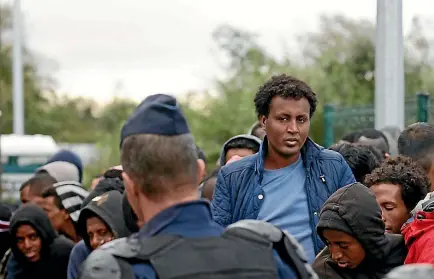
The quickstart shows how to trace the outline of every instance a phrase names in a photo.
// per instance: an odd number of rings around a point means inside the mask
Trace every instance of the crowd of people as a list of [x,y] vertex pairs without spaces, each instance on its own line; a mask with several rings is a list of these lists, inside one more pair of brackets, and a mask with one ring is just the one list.
[[398,154],[392,154],[388,138],[380,131],[373,129],[354,131],[329,148],[322,147],[309,138],[310,123],[317,107],[317,96],[309,86],[297,78],[282,74],[273,77],[260,87],[253,101],[258,119],[246,134],[235,135],[222,145],[219,161],[212,165],[195,142],[186,119],[176,99],[170,95],[158,94],[147,97],[135,110],[124,124],[120,134],[120,163],[94,179],[91,185],[82,185],[83,167],[77,155],[65,149],[56,154],[27,181],[20,188],[21,205],[13,213],[6,205],[0,205],[0,276],[7,279],[38,278],[74,279],[119,278],[220,278],[377,279],[434,278],[434,126],[426,123],[414,123],[402,131],[397,142]]

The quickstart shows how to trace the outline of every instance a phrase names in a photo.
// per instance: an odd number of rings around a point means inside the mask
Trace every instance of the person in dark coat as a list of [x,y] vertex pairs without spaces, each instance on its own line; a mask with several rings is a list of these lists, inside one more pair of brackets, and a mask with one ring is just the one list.
[[69,256],[73,246],[73,242],[66,238],[57,234],[52,225],[46,213],[39,207],[33,204],[21,206],[14,214],[11,220],[10,229],[10,233],[12,244],[12,256],[8,264],[8,279],[30,279],[28,278],[61,279],[67,277],[67,267]]
[[127,237],[131,234],[125,223],[122,211],[120,209],[122,205],[122,194],[116,190],[112,190],[94,198],[92,200],[86,207],[81,210],[80,216],[78,222],[79,233],[80,233],[84,241],[90,250],[96,249],[100,246],[117,238]]
[[326,201],[321,211],[316,231],[328,246],[317,256],[313,264],[313,268],[318,275],[320,279],[381,279],[394,268],[403,264],[407,253],[402,235],[393,234],[385,234],[385,225],[381,216],[381,210],[372,191],[361,183],[355,183],[338,190]]

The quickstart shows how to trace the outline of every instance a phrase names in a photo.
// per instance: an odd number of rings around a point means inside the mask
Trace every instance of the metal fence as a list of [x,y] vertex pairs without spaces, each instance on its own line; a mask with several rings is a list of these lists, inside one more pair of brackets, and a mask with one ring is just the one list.
[[[348,107],[341,107],[329,104],[324,106],[324,146],[328,147],[344,136],[347,133],[367,128],[375,128],[375,109],[373,104]],[[405,101],[405,126],[415,122],[425,122],[434,123],[434,110],[429,108],[434,108],[434,100],[430,100],[429,95],[425,93],[418,93],[415,98],[410,99]]]

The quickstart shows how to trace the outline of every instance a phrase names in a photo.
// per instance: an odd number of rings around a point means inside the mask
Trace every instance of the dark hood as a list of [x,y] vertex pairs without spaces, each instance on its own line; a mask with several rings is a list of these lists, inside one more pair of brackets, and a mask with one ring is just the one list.
[[121,193],[123,193],[124,189],[124,185],[122,180],[119,178],[110,178],[104,177],[89,194],[83,201],[82,206],[82,208],[86,207],[90,202],[92,199],[103,194],[112,190],[115,190]]
[[108,226],[115,236],[115,238],[120,238],[129,236],[130,232],[125,223],[122,210],[120,210],[122,206],[122,194],[118,191],[112,190],[94,198],[90,201],[86,207],[82,209],[80,215],[78,223],[79,230],[82,237],[87,246],[90,248],[90,244],[88,236],[86,231],[86,221],[88,217],[96,216],[103,220],[107,226]]
[[229,143],[236,139],[245,139],[253,142],[258,144],[258,151],[262,142],[260,139],[252,135],[239,135],[231,138],[227,141],[224,144],[221,150],[220,157],[220,165],[222,168],[225,164],[226,166],[226,156],[227,150],[228,152],[227,146]]
[[17,262],[27,262],[25,257],[17,247],[15,237],[16,232],[19,226],[23,224],[29,224],[36,230],[42,241],[42,245],[41,256],[42,259],[48,255],[50,251],[50,247],[53,242],[58,236],[51,223],[46,213],[38,206],[31,204],[21,206],[13,215],[10,224],[11,246],[12,251]]
[[[406,255],[406,251],[403,239],[401,235],[385,234],[385,226],[381,216],[381,210],[373,193],[365,186],[359,183],[355,183],[344,187],[335,192],[325,203],[321,211],[319,221],[317,227],[317,231],[321,238],[325,241],[322,234],[324,229],[332,229],[341,231],[349,234],[356,238],[364,248],[366,253],[365,263],[373,264],[379,267],[371,271],[375,273],[383,273],[391,269],[396,266],[403,264]],[[325,251],[324,260],[326,259],[328,251]]]
[[124,191],[122,199],[122,208],[123,218],[126,225],[131,232],[138,232],[140,228],[137,226],[137,222],[138,218],[134,211],[133,210],[128,200],[126,193],[126,191]]

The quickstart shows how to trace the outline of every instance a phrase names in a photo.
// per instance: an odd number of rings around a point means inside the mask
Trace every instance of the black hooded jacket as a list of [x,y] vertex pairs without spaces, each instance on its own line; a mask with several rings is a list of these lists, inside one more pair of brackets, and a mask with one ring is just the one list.
[[335,192],[325,203],[320,214],[320,219],[317,226],[317,232],[320,236],[325,241],[322,233],[324,229],[332,229],[344,232],[356,238],[362,245],[366,253],[365,258],[359,266],[353,269],[341,268],[332,260],[330,252],[327,246],[316,258],[313,267],[321,279],[376,279],[382,278],[392,269],[403,264],[407,253],[404,241],[402,235],[385,234],[385,226],[381,216],[381,210],[376,201],[374,194],[366,187],[358,182],[354,184],[344,187]]
[[87,232],[87,219],[95,216],[101,219],[108,227],[112,232],[116,238],[120,238],[129,236],[131,234],[129,230],[126,225],[121,207],[122,207],[122,195],[119,191],[113,190],[96,197],[91,200],[85,208],[83,208],[80,214],[78,224],[80,234],[85,242],[89,249],[92,249],[90,245],[90,241]]
[[[96,186],[94,190],[90,192],[88,196],[83,200],[82,207],[83,208],[94,198],[112,190],[115,190],[121,193],[125,192],[124,191],[124,185],[122,180],[118,177],[104,177]],[[118,170],[113,170],[116,171]]]
[[[16,211],[12,217],[10,224],[11,248],[13,255],[8,265],[8,278],[20,279],[35,278],[48,278],[58,279],[67,278],[67,266],[70,253],[74,245],[73,242],[66,238],[57,234],[45,212],[40,207],[30,204],[23,206]],[[17,246],[16,233],[19,226],[24,224],[30,225],[34,228],[41,239],[42,244],[41,253],[41,259],[37,262],[29,262]]]

